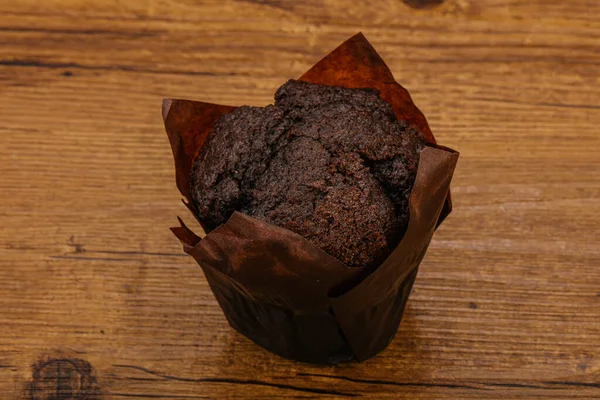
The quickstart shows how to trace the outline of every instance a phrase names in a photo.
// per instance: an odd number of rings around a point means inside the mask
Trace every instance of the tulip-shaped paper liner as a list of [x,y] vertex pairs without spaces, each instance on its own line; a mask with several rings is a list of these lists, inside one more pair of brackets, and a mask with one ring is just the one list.
[[[459,153],[432,144],[421,151],[417,174],[409,202],[410,221],[404,237],[389,257],[376,269],[369,271],[349,267],[293,232],[236,212],[223,224],[201,239],[183,224],[172,230],[184,245],[184,250],[195,258],[202,268],[214,294],[231,326],[260,345],[287,358],[318,363],[332,363],[352,359],[365,360],[385,348],[396,332],[421,260],[425,253],[437,224],[450,212],[449,186]],[[382,98],[391,104],[398,118],[406,120],[422,132],[431,144],[435,141],[424,117],[412,102],[406,90],[396,83],[387,66],[364,37],[360,34],[348,40],[312,68],[300,79],[308,82],[352,88],[371,87],[379,90]],[[177,186],[187,200],[186,204],[196,216],[196,211],[189,199],[189,178],[194,161],[216,121],[222,114],[232,111],[232,107],[182,100],[164,100],[163,116],[175,159]]]

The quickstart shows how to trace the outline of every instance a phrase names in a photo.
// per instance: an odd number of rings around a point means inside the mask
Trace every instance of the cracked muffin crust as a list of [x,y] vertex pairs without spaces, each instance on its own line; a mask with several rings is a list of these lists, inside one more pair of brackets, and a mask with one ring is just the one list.
[[207,232],[226,222],[235,210],[297,233],[350,267],[373,267],[383,262],[404,235],[408,221],[408,200],[417,170],[419,154],[425,143],[421,134],[405,122],[397,120],[391,106],[380,98],[375,89],[351,89],[312,84],[290,80],[276,91],[275,104],[264,107],[241,107],[223,116],[218,120],[195,162],[191,176],[191,198],[198,211],[198,217]]

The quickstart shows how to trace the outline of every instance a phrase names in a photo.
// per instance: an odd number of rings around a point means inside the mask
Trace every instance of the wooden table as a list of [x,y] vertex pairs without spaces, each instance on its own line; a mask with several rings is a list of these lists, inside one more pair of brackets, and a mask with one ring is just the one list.
[[[223,0],[205,1],[183,0],[0,0],[0,334],[0,391],[2,399],[120,399],[275,398],[530,399],[599,399],[600,387],[600,1],[512,0],[375,1],[366,6],[351,0]],[[288,78],[298,76],[329,51],[359,30],[365,33],[429,119],[438,141],[463,153],[453,183],[455,211],[438,232],[423,263],[399,333],[389,348],[368,362],[322,367],[287,361],[263,350],[229,328],[200,270],[169,230],[178,215],[193,223],[175,187],[173,161],[159,111],[162,97],[187,98],[234,105],[271,103],[273,91]]]

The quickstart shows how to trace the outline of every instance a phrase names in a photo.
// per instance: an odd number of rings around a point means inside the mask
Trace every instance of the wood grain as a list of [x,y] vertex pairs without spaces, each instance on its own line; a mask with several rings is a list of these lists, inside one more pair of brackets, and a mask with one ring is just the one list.
[[[96,379],[96,399],[296,398],[513,399],[600,399],[600,2],[589,0],[450,0],[417,9],[399,0],[379,0],[367,6],[351,0],[216,0],[212,1],[176,0],[0,0],[0,390],[3,399],[67,399],[77,380],[64,374],[73,367],[55,360],[71,360]],[[201,273],[169,231],[179,214],[192,223],[175,187],[174,168],[160,113],[162,97],[194,99],[233,105],[270,103],[275,87],[299,74],[359,29],[370,39],[426,116],[439,142],[462,151],[453,186],[454,212],[437,233],[423,263],[399,333],[387,350],[363,364],[318,367],[287,361],[266,352],[229,328]]]

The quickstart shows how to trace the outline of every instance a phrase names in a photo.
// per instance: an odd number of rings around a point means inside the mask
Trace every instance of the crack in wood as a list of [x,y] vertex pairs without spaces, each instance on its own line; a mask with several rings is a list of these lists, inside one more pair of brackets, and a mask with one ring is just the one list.
[[486,382],[481,384],[488,386],[496,387],[513,388],[522,388],[541,389],[546,389],[546,388],[539,386],[530,384],[510,383],[498,383]]
[[139,260],[127,258],[120,258],[98,257],[91,257],[75,256],[59,255],[57,256],[51,256],[48,258],[53,259],[70,259],[77,260],[100,261],[111,261],[115,262],[134,261],[139,261]]
[[404,386],[425,387],[434,387],[456,389],[485,390],[493,390],[492,387],[517,388],[537,389],[546,390],[555,390],[560,388],[554,387],[548,387],[542,385],[556,385],[582,387],[600,388],[600,383],[593,383],[566,381],[540,381],[541,385],[512,382],[467,382],[458,384],[440,383],[412,382],[399,382],[393,381],[365,379],[323,374],[303,373],[298,373],[297,376],[318,377],[347,381],[355,383],[360,383],[382,385]]
[[582,104],[575,104],[555,103],[551,103],[542,102],[538,103],[533,103],[536,105],[552,107],[570,108],[583,109],[600,109],[600,105]]
[[33,67],[51,69],[74,69],[98,71],[115,71],[141,73],[147,73],[171,75],[202,76],[242,76],[245,74],[233,73],[219,73],[204,71],[192,71],[170,70],[158,70],[130,67],[131,66],[116,65],[102,66],[88,65],[84,65],[72,62],[59,63],[53,62],[45,62],[37,60],[30,60],[16,59],[14,60],[0,60],[0,66],[19,67]]
[[163,374],[139,366],[116,364],[112,367],[120,368],[133,369],[152,375],[169,380],[192,383],[221,383],[241,385],[263,386],[308,393],[349,397],[361,397],[357,394],[324,389],[303,387],[286,384],[282,384],[274,383],[251,379],[221,378],[186,378]]
[[91,251],[87,251],[88,253],[111,254],[134,255],[162,256],[173,257],[189,257],[189,255],[182,253],[173,253],[155,252],[133,251],[118,251],[96,250]]
[[585,387],[596,388],[600,388],[600,382],[596,383],[590,382],[592,383],[585,382],[563,381],[543,381],[542,383],[549,385],[559,385],[566,386]]
[[142,251],[119,251],[97,250],[88,250],[84,248],[82,244],[68,244],[76,249],[71,255],[69,254],[57,255],[48,257],[51,259],[67,259],[76,260],[99,261],[124,262],[129,261],[139,261],[139,258],[128,258],[106,257],[82,256],[74,255],[83,253],[90,254],[124,255],[139,256],[171,257],[188,257],[188,255],[181,253],[146,252]]
[[274,0],[238,0],[239,2],[256,5],[267,6],[273,9],[286,12],[294,12],[294,2],[289,2]]
[[555,107],[563,108],[586,109],[600,109],[600,105],[588,104],[573,104],[563,103],[535,102],[530,103],[508,99],[495,98],[477,97],[464,97],[468,100],[488,102],[493,102],[510,104],[532,106]]
[[141,38],[154,37],[159,35],[165,32],[129,32],[119,31],[84,29],[59,29],[37,28],[26,28],[16,27],[12,28],[1,27],[0,32],[18,32],[31,33],[54,34],[92,35],[109,35],[123,37]]
[[419,9],[432,8],[440,5],[444,3],[444,0],[403,0],[404,3],[410,7],[415,9]]
[[388,385],[406,387],[435,387],[455,389],[471,389],[480,390],[482,389],[475,386],[460,384],[454,384],[414,382],[402,382],[382,380],[377,380],[354,378],[343,376],[339,376],[323,374],[305,373],[298,373],[297,376],[315,377],[319,377],[347,381],[355,383],[360,383],[382,385]]

